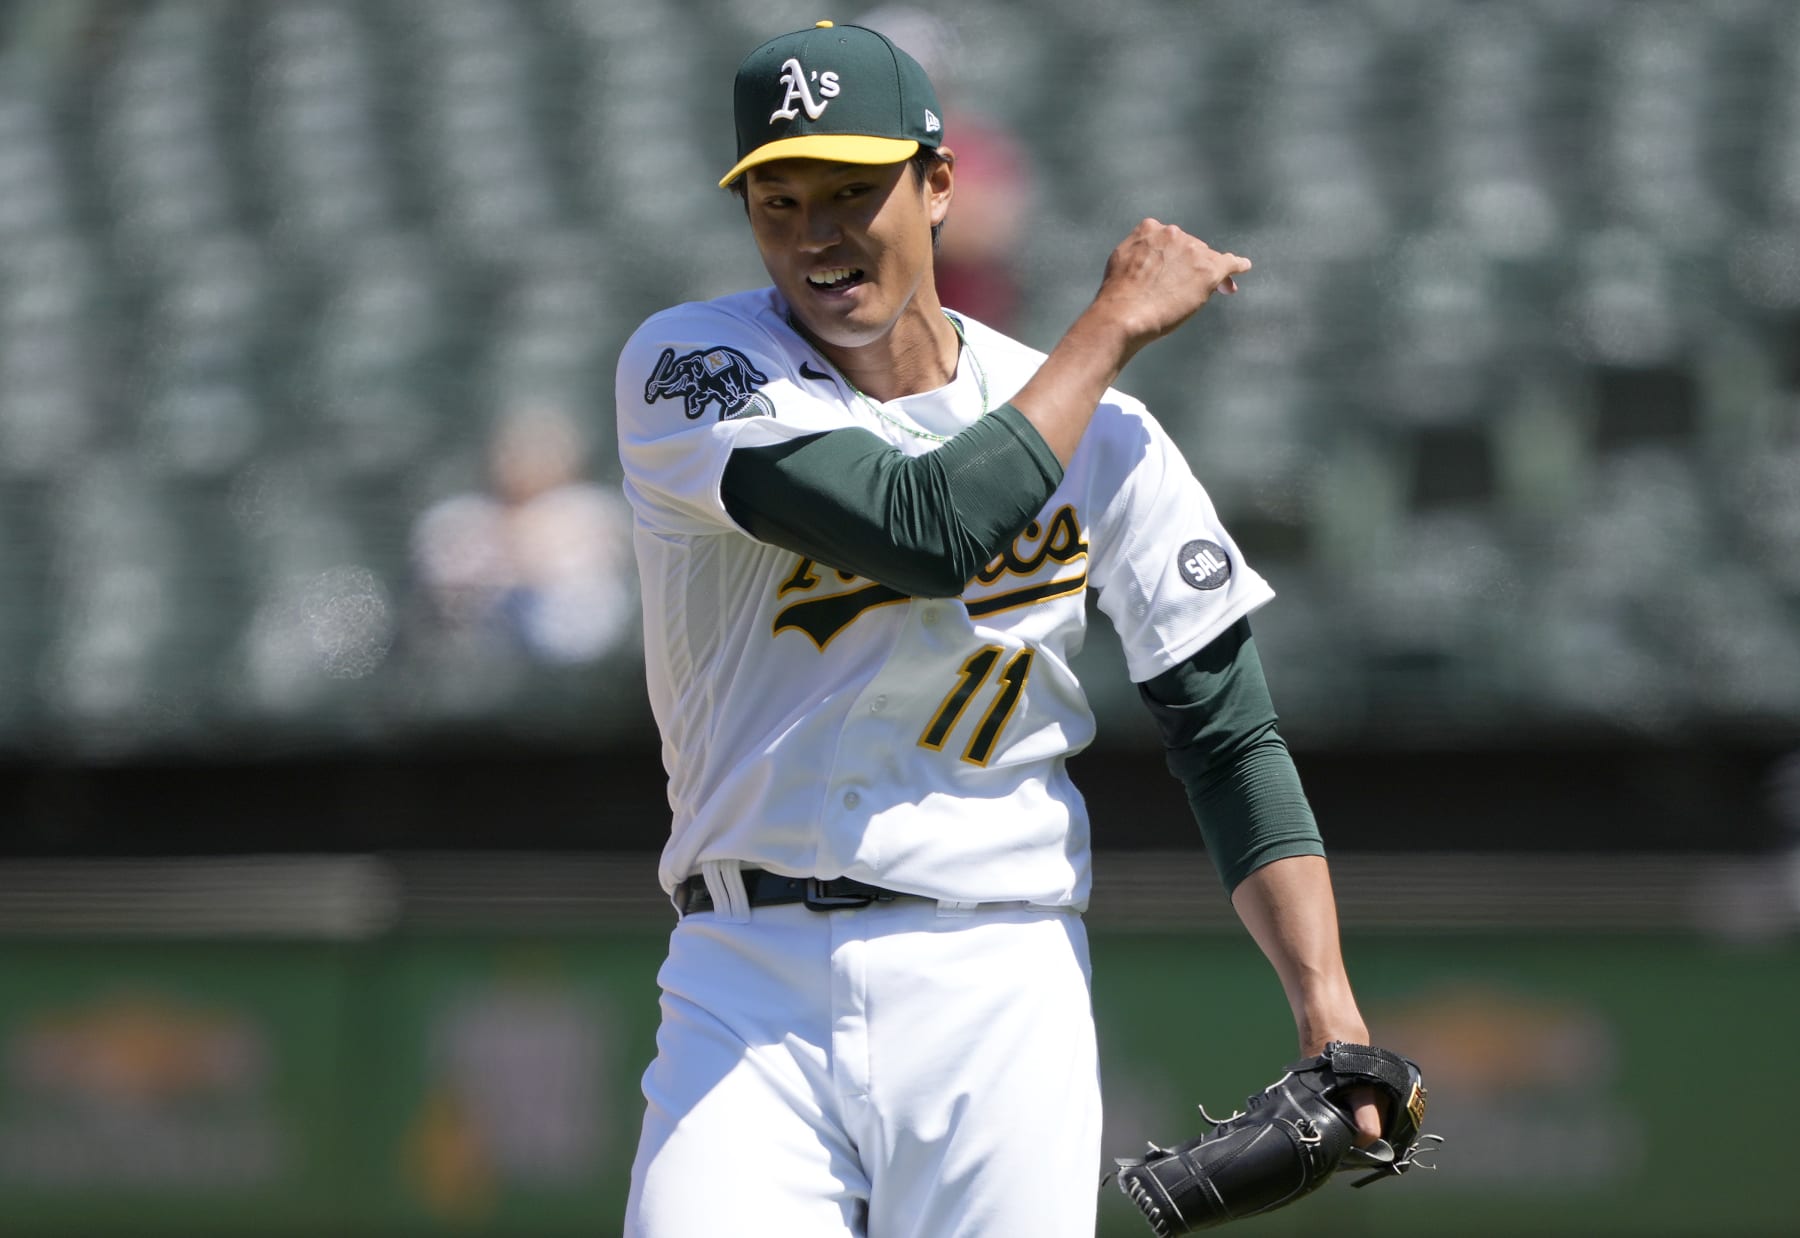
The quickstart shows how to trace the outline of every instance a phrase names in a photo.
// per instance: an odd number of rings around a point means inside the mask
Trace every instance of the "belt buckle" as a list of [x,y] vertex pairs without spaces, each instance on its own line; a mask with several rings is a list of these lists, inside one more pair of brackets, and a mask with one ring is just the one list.
[[825,891],[826,882],[816,877],[808,877],[804,886],[803,904],[807,909],[817,911],[865,907],[875,901],[873,895],[857,894],[831,895]]

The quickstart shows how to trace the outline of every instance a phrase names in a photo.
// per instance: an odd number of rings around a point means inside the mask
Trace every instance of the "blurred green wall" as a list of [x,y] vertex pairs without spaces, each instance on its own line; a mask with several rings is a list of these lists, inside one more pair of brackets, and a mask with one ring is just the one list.
[[[614,1232],[640,1112],[637,1078],[652,1051],[662,931],[624,929],[603,935],[397,935],[355,945],[181,941],[0,942],[0,1233],[59,1235],[570,1235]],[[1432,1088],[1427,1127],[1448,1137],[1438,1170],[1358,1192],[1341,1185],[1237,1232],[1371,1234],[1771,1234],[1792,1219],[1781,1124],[1800,1100],[1800,1083],[1772,1049],[1800,1017],[1800,943],[1730,944],[1688,936],[1483,934],[1352,937],[1347,946],[1366,1013],[1378,1036],[1419,1058]],[[1197,1132],[1196,1101],[1227,1111],[1292,1055],[1292,1027],[1277,985],[1248,939],[1239,933],[1136,935],[1098,931],[1093,941],[1112,1157]],[[1122,1197],[1101,1195],[1101,1235],[1145,1233]]]

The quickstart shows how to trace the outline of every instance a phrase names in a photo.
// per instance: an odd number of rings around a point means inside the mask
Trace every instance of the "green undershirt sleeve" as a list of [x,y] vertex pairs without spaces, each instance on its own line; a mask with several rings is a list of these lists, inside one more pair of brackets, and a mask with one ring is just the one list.
[[1183,784],[1207,848],[1228,892],[1263,864],[1295,855],[1324,855],[1322,840],[1287,746],[1277,730],[1277,719],[1247,621],[1243,620],[1182,663],[1140,686],[1140,693],[1162,732],[1169,770]]
[[772,445],[734,449],[721,480],[726,512],[752,537],[918,597],[954,597],[1036,517],[1062,480],[1064,469],[1034,427],[1010,404],[987,415],[931,452],[910,458],[864,429],[847,427]]

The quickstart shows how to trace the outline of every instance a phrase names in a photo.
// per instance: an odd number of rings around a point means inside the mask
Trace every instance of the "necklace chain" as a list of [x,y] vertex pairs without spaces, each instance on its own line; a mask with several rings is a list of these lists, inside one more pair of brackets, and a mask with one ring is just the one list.
[[[948,441],[949,437],[922,430],[887,413],[880,404],[858,388],[829,358],[824,358],[849,388],[877,417],[916,438],[939,443]],[[959,340],[960,354],[968,357],[975,377],[982,404],[981,416],[985,416],[990,411],[989,394],[985,371],[973,350],[968,344],[963,323],[954,313],[944,309],[944,316],[951,324]]]

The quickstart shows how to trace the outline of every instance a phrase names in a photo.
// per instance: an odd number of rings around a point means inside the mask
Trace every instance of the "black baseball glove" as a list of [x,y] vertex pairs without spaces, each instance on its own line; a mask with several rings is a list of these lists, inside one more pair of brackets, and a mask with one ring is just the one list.
[[[1212,1130],[1168,1150],[1152,1144],[1143,1160],[1118,1160],[1118,1186],[1142,1210],[1156,1234],[1167,1238],[1280,1208],[1315,1190],[1338,1170],[1367,1170],[1356,1186],[1405,1172],[1442,1137],[1420,1133],[1427,1095],[1418,1066],[1410,1060],[1381,1048],[1333,1041],[1319,1055],[1294,1062],[1283,1077],[1248,1099],[1246,1110],[1219,1121],[1200,1109]],[[1354,1147],[1356,1128],[1344,1094],[1361,1085],[1370,1085],[1386,1098],[1383,1138],[1366,1148]]]

